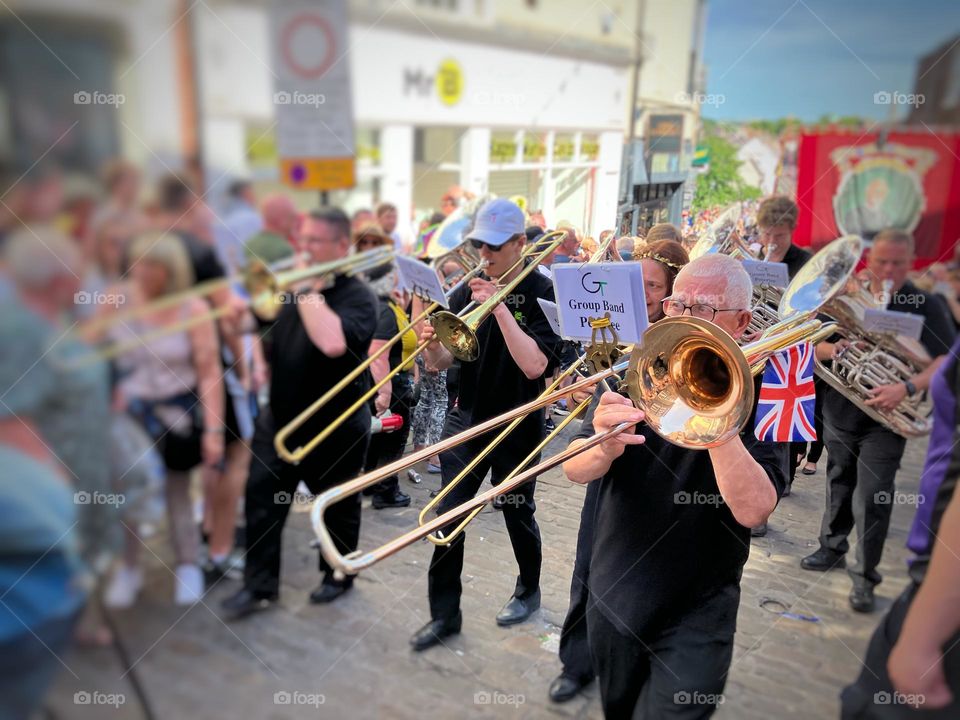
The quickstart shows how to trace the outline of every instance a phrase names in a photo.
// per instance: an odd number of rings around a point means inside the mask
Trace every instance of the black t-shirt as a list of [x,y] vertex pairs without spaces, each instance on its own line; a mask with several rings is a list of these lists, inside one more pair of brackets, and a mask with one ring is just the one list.
[[[383,296],[378,297],[379,313],[376,328],[372,339],[386,341],[393,339],[400,330],[396,314],[390,303],[390,298]],[[389,369],[393,370],[401,364],[403,351],[401,339],[394,343],[388,352]],[[394,392],[407,386],[410,381],[410,370],[394,374],[391,383]]]
[[[953,343],[956,334],[950,313],[938,296],[920,290],[908,280],[899,290],[891,294],[891,301],[885,309],[924,316],[924,325],[920,341],[932,358],[946,354]],[[857,407],[839,392],[830,387],[825,392],[824,404],[825,418],[834,426],[844,430],[861,430],[880,425]]]
[[[362,281],[354,277],[338,276],[333,286],[323,291],[322,296],[327,306],[339,316],[347,346],[345,354],[336,358],[327,357],[312,342],[305,329],[296,303],[284,304],[278,317],[269,330],[273,345],[270,402],[274,419],[278,427],[287,423],[355,368],[366,358],[377,325],[378,307],[376,296]],[[293,447],[310,439],[357,400],[370,386],[370,375],[366,371],[335,396],[298,431],[289,439],[288,446]],[[368,405],[364,405],[337,431],[355,434],[369,431],[370,419]]]
[[215,249],[192,234],[184,231],[177,231],[177,236],[181,239],[188,253],[194,274],[194,279],[197,284],[210,280],[226,277],[225,269],[216,254]]
[[787,265],[789,279],[792,280],[799,271],[812,257],[811,253],[793,244],[791,244],[781,261]]
[[[478,328],[479,356],[475,362],[461,362],[458,386],[458,405],[451,414],[454,418],[449,428],[471,426],[530,401],[542,393],[545,387],[545,377],[549,376],[557,365],[561,341],[554,333],[537,300],[543,298],[550,301],[554,300],[553,286],[550,280],[537,271],[527,275],[505,302],[525,334],[533,338],[548,360],[544,375],[532,380],[527,378],[510,354],[496,319],[490,315]],[[544,412],[540,410],[529,415],[510,435],[504,446],[524,452],[529,451],[544,435]],[[469,287],[464,285],[450,297],[450,312],[458,313],[471,301],[472,294]]]
[[[644,445],[629,446],[604,477],[593,482],[601,483],[590,569],[591,602],[623,633],[645,638],[681,618],[705,632],[731,632],[735,626],[741,572],[749,554],[750,529],[739,524],[721,498],[708,450],[686,450],[668,442],[641,422],[636,431],[647,439]],[[755,410],[740,437],[751,456],[761,465],[780,498],[786,482],[787,444],[759,442],[754,435]],[[594,435],[593,416],[598,403],[599,391],[576,438]],[[707,598],[715,599],[710,617],[688,617]],[[754,381],[759,392],[760,377]]]

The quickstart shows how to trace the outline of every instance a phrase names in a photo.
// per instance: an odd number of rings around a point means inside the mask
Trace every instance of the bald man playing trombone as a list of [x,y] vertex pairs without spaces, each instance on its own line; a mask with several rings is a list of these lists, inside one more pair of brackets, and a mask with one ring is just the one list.
[[[723,700],[722,694],[732,655],[742,568],[749,554],[751,527],[764,523],[775,508],[786,484],[787,444],[759,442],[755,437],[753,415],[739,435],[709,450],[689,450],[669,443],[644,423],[644,413],[615,391],[597,394],[572,445],[624,422],[634,423],[627,430],[568,460],[563,467],[569,479],[580,484],[601,482],[590,566],[587,618],[589,640],[606,718],[707,718]],[[677,274],[672,294],[661,302],[667,317],[689,315],[715,324],[737,339],[750,322],[751,280],[737,259],[713,253],[690,262]]]

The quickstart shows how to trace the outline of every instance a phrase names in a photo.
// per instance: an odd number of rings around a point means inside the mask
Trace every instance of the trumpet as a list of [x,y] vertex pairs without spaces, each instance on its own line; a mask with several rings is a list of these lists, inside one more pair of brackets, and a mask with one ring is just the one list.
[[[472,518],[497,495],[508,493],[544,472],[628,428],[628,423],[594,435],[575,448],[569,448],[527,470],[516,473],[503,482],[374,550],[343,556],[336,548],[322,518],[327,508],[411,465],[448,450],[547,406],[560,398],[615,377],[626,370],[624,384],[633,403],[645,413],[645,424],[667,441],[688,449],[705,449],[723,444],[744,429],[754,406],[754,377],[773,353],[801,341],[818,342],[833,333],[836,326],[813,318],[817,311],[836,291],[836,284],[804,286],[795,279],[785,294],[790,312],[758,340],[741,346],[717,325],[694,317],[672,317],[660,321],[646,330],[641,346],[633,348],[628,359],[619,361],[562,389],[554,389],[523,405],[383,467],[319,494],[311,510],[311,520],[323,556],[341,574],[355,574],[468,515]],[[587,398],[558,426],[558,430],[585,409],[592,400]],[[450,534],[456,536],[467,525],[463,522]],[[535,450],[519,467],[531,461]],[[556,429],[542,444],[556,436]]]
[[[464,361],[473,361],[479,355],[479,344],[476,334],[477,329],[499,303],[503,301],[531,272],[559,246],[566,235],[562,231],[548,234],[523,253],[518,261],[505,272],[505,276],[522,267],[514,279],[504,285],[491,297],[480,305],[471,303],[458,314],[441,311],[430,316],[438,339],[455,357]],[[379,355],[369,358],[277,432],[274,438],[274,445],[278,455],[288,463],[297,464],[326,439],[398,373],[402,370],[403,365],[394,368],[307,443],[291,450],[287,446],[287,440],[336,394],[368,367]],[[438,305],[433,304],[387,343],[394,343],[415,324],[426,318]],[[422,353],[433,340],[419,342],[407,362]],[[483,267],[479,266],[472,271],[477,274]]]
[[[273,268],[259,263],[252,263],[244,273],[244,285],[250,297],[249,301],[250,309],[263,320],[274,320],[284,305],[283,292],[298,283],[311,278],[331,278],[337,275],[353,275],[365,272],[391,261],[394,253],[391,248],[380,247],[366,252],[300,269],[275,273]],[[156,338],[183,331],[200,324],[218,319],[235,311],[233,307],[218,307],[204,313],[172,323],[130,339],[109,344],[78,358],[77,362],[82,365],[114,358],[149,343]],[[121,317],[111,316],[106,319],[108,325],[137,317],[182,303],[191,298],[204,296],[228,285],[234,278],[221,278],[183,292],[171,294],[126,313]]]

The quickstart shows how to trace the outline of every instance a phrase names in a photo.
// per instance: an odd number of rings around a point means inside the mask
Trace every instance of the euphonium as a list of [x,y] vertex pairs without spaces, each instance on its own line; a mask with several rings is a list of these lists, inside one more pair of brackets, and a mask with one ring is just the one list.
[[[928,366],[932,359],[921,344],[908,337],[872,332],[864,328],[864,317],[866,309],[883,309],[887,302],[878,302],[867,289],[853,281],[846,293],[824,305],[823,312],[838,322],[837,334],[851,344],[836,358],[825,362],[817,361],[816,373],[866,414],[892,431],[905,437],[921,436],[929,433],[933,424],[930,419],[931,405],[924,392],[912,397],[905,397],[898,406],[891,410],[882,410],[866,404],[872,390],[878,386],[905,382]],[[889,295],[889,285],[884,288],[885,295]]]

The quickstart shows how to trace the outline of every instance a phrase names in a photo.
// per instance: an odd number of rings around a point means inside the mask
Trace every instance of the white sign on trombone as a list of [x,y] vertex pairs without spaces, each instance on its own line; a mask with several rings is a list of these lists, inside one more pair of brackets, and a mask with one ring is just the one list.
[[598,319],[609,313],[612,327],[616,332],[621,343],[639,343],[648,323],[641,264],[637,262],[618,262],[614,263],[594,263],[554,265],[552,269],[562,338],[589,342],[592,338],[591,318]]
[[398,289],[407,290],[421,298],[429,301],[439,303],[442,308],[449,308],[447,296],[436,272],[432,267],[418,260],[405,256],[397,255],[395,259],[398,271]]

